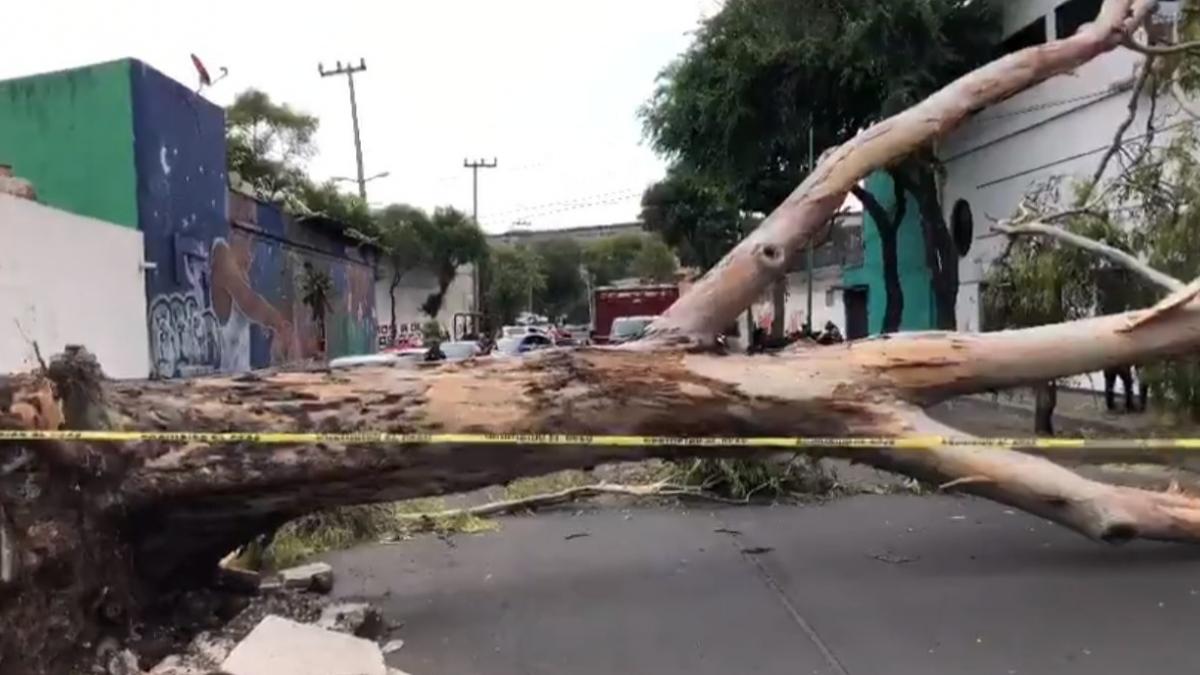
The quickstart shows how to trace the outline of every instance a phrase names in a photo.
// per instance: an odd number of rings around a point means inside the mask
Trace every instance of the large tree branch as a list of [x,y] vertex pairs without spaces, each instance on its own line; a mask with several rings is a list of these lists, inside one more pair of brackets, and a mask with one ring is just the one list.
[[1177,291],[1183,288],[1185,284],[1179,280],[1151,267],[1130,254],[1117,248],[1050,224],[1039,222],[1027,222],[1018,224],[996,223],[992,229],[1010,236],[1047,236],[1071,245],[1097,254],[1139,275],[1153,284],[1171,292]]
[[652,335],[707,340],[733,321],[758,298],[787,265],[789,257],[802,248],[843,202],[847,193],[869,173],[906,156],[951,131],[976,110],[1005,99],[1037,83],[1069,71],[1115,48],[1143,22],[1155,4],[1154,0],[1105,0],[1097,19],[1071,37],[1016,52],[965,75],[917,105],[869,128],[837,149],[824,155],[813,172],[767,219],[673,305],[653,326]]
[[1122,43],[1122,45],[1132,50],[1148,56],[1170,56],[1200,50],[1200,41],[1195,41],[1184,43],[1165,45],[1149,45],[1138,41],[1132,37],[1128,37]]

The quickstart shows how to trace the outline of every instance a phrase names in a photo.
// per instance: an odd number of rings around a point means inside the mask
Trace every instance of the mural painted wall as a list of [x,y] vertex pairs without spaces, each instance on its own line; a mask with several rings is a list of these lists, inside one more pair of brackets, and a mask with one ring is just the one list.
[[[178,377],[220,371],[241,371],[309,358],[373,352],[375,343],[374,262],[348,240],[337,223],[291,220],[276,207],[228,192],[223,110],[145,64],[131,59],[0,83],[0,163],[13,163],[19,175],[32,180],[44,202],[141,231],[147,267],[144,284],[144,319],[132,326],[122,319],[121,331],[148,331],[150,371],[159,377]],[[313,312],[303,303],[303,278],[311,270],[328,276],[332,288],[325,316],[324,345]]]
[[68,211],[132,228],[138,226],[131,87],[132,60],[121,60],[82,68],[0,82],[0,164],[13,164],[16,174],[34,183],[40,202]]
[[[931,284],[931,275],[925,259],[925,246],[919,210],[914,197],[906,194],[908,202],[898,233],[898,268],[904,301],[900,327],[902,331],[930,330],[936,326],[936,309]],[[860,267],[846,269],[841,283],[846,287],[864,286],[868,287],[868,318],[870,335],[879,334],[882,330],[886,299],[886,292],[884,287],[881,242],[873,217],[864,210],[863,242],[865,250],[863,263]],[[876,172],[867,179],[866,187],[889,213],[895,210],[895,202],[892,178],[885,172]]]

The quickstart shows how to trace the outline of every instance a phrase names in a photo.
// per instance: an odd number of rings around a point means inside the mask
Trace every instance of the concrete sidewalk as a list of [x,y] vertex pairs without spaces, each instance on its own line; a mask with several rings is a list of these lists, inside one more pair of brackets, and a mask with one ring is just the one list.
[[679,510],[601,510],[504,519],[501,532],[443,540],[430,536],[396,545],[368,547],[327,556],[338,572],[337,594],[371,599],[402,626],[403,649],[388,656],[389,664],[417,675],[488,675],[653,673],[666,675],[791,674],[1071,673],[1190,672],[1200,669],[1200,655],[1190,643],[1200,619],[1200,549],[1151,543],[1108,548],[1026,515],[968,498],[878,496],[847,499],[822,506]]

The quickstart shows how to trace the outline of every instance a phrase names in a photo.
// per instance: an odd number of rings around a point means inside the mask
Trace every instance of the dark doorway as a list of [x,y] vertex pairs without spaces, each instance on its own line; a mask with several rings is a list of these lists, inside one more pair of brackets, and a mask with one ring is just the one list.
[[846,317],[845,336],[848,341],[867,337],[869,333],[868,312],[868,289],[864,287],[844,288],[844,302]]

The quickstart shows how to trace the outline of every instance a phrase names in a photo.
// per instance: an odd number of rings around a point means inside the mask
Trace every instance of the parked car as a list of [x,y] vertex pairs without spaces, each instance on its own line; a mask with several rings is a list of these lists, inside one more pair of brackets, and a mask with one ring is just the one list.
[[398,353],[392,352],[387,353],[382,353],[339,357],[331,360],[329,364],[331,368],[348,368],[366,366],[393,366],[406,361]]
[[655,316],[627,316],[614,319],[609,340],[610,344],[618,344],[639,339],[655,319]]
[[[330,368],[346,368],[364,366],[394,366],[424,362],[429,348],[405,348],[374,354],[359,355],[336,358],[330,361]],[[452,341],[441,343],[440,348],[446,358],[440,362],[456,362],[483,355],[482,349],[477,343],[469,341]]]
[[542,334],[532,333],[517,337],[503,338],[497,342],[493,354],[498,358],[520,356],[525,354],[554,346],[550,338]]
[[469,341],[453,341],[451,342],[445,342],[440,345],[441,350],[446,357],[445,361],[449,362],[460,361],[474,357],[482,356],[482,350],[477,342]]

